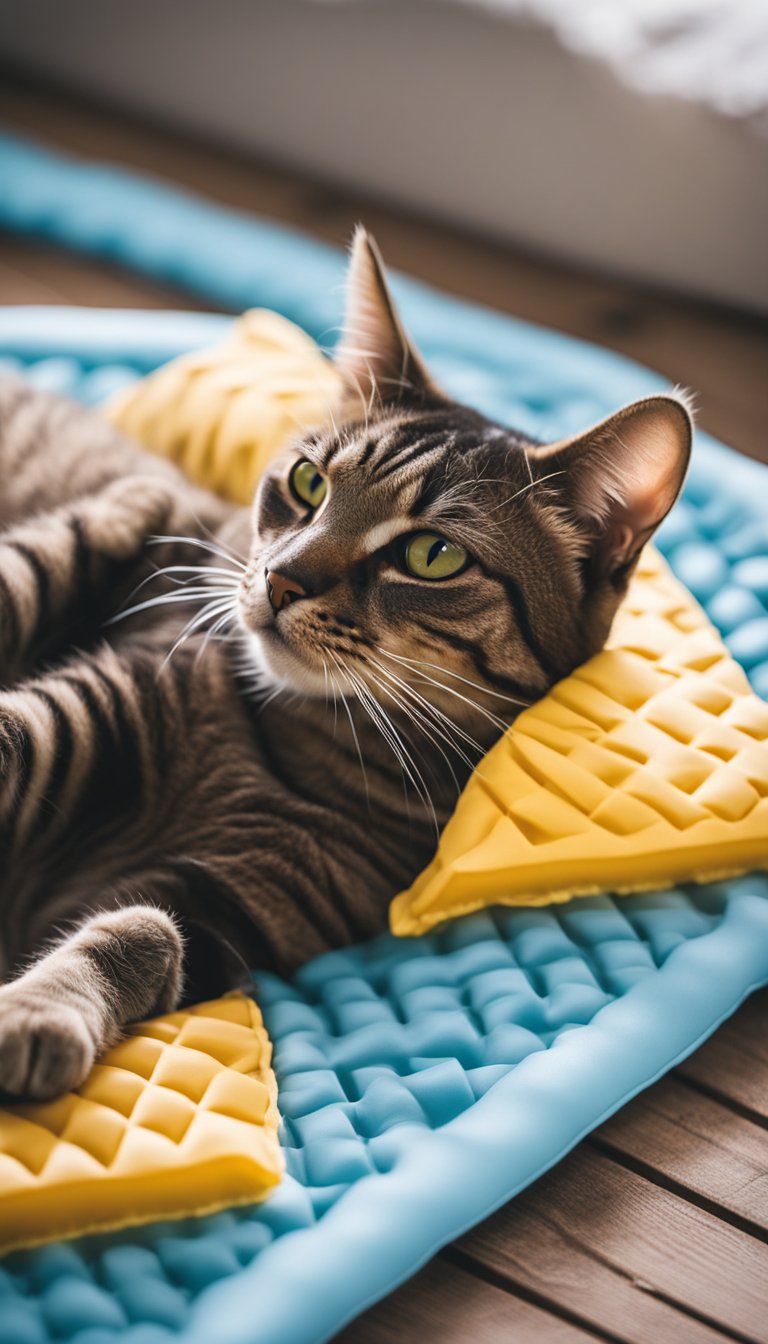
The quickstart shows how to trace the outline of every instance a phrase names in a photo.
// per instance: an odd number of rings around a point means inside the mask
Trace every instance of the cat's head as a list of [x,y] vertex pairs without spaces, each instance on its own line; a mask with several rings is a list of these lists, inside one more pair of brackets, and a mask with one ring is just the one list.
[[633,404],[572,439],[542,446],[454,401],[436,386],[402,328],[374,242],[360,228],[353,239],[345,329],[336,357],[345,393],[333,424],[300,440],[265,473],[255,501],[252,551],[240,594],[240,619],[253,640],[255,657],[274,683],[322,698],[332,687],[346,696],[373,697],[391,713],[427,713],[419,698],[447,709],[453,721],[466,721],[476,703],[511,720],[519,704],[532,701],[603,645],[641,549],[676,501],[686,471],[691,445],[691,418],[683,400],[659,395]]

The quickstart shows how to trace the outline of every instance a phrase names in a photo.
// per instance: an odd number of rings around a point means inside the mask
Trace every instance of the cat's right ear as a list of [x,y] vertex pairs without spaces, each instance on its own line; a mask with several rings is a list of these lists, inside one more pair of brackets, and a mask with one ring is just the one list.
[[546,480],[561,509],[562,520],[574,527],[573,536],[594,578],[608,578],[618,584],[630,575],[641,550],[674,505],[682,487],[690,456],[693,427],[690,400],[685,394],[650,396],[628,406],[574,439],[528,450],[528,458],[534,476]]
[[400,402],[440,395],[416,349],[405,333],[388,286],[383,261],[375,241],[362,226],[358,226],[353,236],[347,280],[347,293],[343,334],[333,358],[342,377],[347,401],[351,410],[366,413],[376,403]]

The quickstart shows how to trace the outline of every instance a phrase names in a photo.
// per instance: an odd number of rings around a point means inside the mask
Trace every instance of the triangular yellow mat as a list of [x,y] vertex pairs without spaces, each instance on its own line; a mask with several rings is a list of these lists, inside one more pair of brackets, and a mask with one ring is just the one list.
[[696,602],[650,546],[644,553],[605,649],[552,689],[542,700],[523,713],[475,770],[440,841],[436,857],[411,887],[391,904],[391,927],[399,935],[420,934],[443,920],[492,904],[537,905],[605,891],[626,892],[717,878],[768,865],[768,707],[751,690],[745,676]]
[[280,1181],[284,1165],[278,1139],[277,1085],[270,1066],[271,1048],[257,1005],[245,995],[237,994],[133,1026],[127,1038],[103,1056],[81,1088],[50,1103],[13,1105],[0,1110],[0,1247],[25,1246],[60,1237],[202,1212],[261,1199]]

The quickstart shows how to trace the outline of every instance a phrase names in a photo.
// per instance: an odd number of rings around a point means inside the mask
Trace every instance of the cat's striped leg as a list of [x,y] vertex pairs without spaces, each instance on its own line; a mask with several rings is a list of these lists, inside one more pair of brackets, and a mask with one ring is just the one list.
[[158,679],[156,657],[137,648],[129,662],[107,645],[0,694],[0,924],[7,935],[9,964],[18,965],[28,950],[41,946],[62,921],[92,912],[77,932],[0,989],[0,1089],[18,1096],[49,1097],[79,1084],[99,1051],[117,1039],[126,1022],[174,1007],[181,988],[182,939],[168,909],[183,915],[188,912],[191,881],[186,867],[156,853],[158,829],[171,847],[170,827],[162,822],[163,808],[174,818],[168,803],[166,769],[174,765],[188,720],[179,679],[172,674]]
[[[19,1098],[46,1099],[77,1087],[84,1081],[98,1054],[118,1040],[126,1023],[173,1009],[178,1001],[182,983],[182,940],[174,920],[162,910],[151,905],[131,905],[94,915],[18,977],[0,988],[0,1091]],[[147,881],[137,881],[136,885],[146,890]]]
[[160,477],[129,476],[65,507],[45,513],[0,533],[0,681],[10,685],[34,665],[36,658],[65,645],[84,630],[92,633],[105,613],[104,604],[110,593],[141,557],[148,535],[164,530],[175,506],[171,485]]
[[149,808],[163,786],[162,767],[164,744],[184,729],[173,676],[158,678],[156,657],[136,649],[130,662],[104,643],[90,654],[81,654],[8,690],[0,690],[0,885],[12,865],[36,864],[75,834],[119,817],[124,828],[139,807]]
[[[146,806],[154,781],[148,763],[157,751],[159,713],[173,721],[172,686],[159,687],[153,664],[127,667],[108,646],[0,694],[0,891],[3,899],[2,924],[11,945],[10,958],[16,964],[24,947],[43,944],[62,920],[89,910],[94,912],[81,927],[0,990],[0,1092],[37,1098],[50,1097],[80,1084],[98,1053],[118,1038],[125,1022],[174,1007],[181,987],[182,942],[174,922],[162,907],[182,905],[181,894],[158,873],[143,871],[141,831],[134,824],[138,802]],[[91,853],[93,829],[118,816],[121,823],[109,842],[108,864]],[[68,887],[73,862],[85,877]]]

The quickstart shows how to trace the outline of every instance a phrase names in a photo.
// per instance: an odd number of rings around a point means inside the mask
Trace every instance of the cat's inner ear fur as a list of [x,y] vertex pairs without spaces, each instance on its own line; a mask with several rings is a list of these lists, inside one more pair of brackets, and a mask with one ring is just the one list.
[[681,491],[690,456],[693,424],[688,399],[678,394],[653,396],[631,404],[576,438],[529,451],[529,459],[535,476],[546,477],[572,527],[575,544],[580,548],[591,577],[621,579],[629,574],[642,549],[672,507]]
[[357,226],[352,242],[348,274],[344,328],[334,359],[342,378],[345,402],[351,412],[372,408],[376,403],[403,402],[441,396],[419,354],[405,333],[388,286],[383,261],[375,241],[362,226]]

